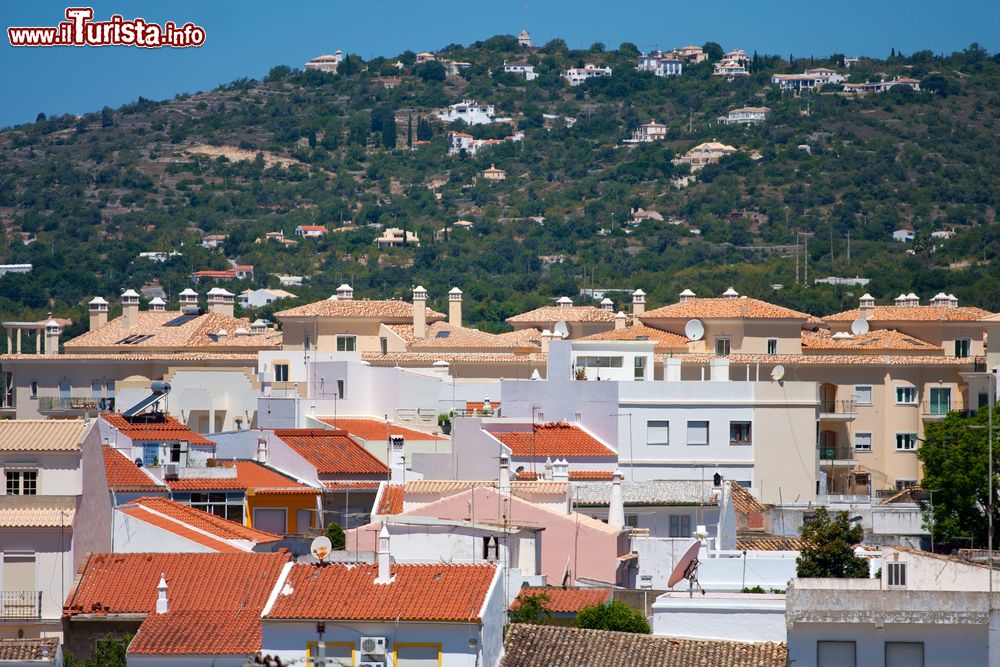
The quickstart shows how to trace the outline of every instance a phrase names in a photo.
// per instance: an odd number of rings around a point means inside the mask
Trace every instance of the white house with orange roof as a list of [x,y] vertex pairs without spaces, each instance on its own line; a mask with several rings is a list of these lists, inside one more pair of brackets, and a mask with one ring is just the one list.
[[829,68],[818,67],[805,70],[802,74],[772,74],[771,82],[778,85],[781,92],[799,92],[803,90],[813,90],[828,85],[842,84],[847,77]]
[[724,77],[730,81],[739,78],[749,76],[749,72],[744,61],[733,59],[724,59],[714,64],[713,76]]
[[642,124],[634,131],[629,139],[624,140],[624,143],[648,143],[665,139],[667,135],[668,126],[654,121]]
[[475,100],[464,100],[458,103],[450,105],[447,110],[439,114],[437,118],[446,123],[460,121],[470,126],[506,122],[510,122],[511,118],[497,118],[494,105],[476,102]]
[[702,168],[706,165],[716,163],[723,157],[737,152],[737,148],[718,142],[705,142],[695,146],[673,161],[677,164],[688,164],[693,172]]
[[683,59],[679,56],[672,53],[665,53],[658,51],[648,54],[640,54],[637,59],[636,71],[641,71],[650,72],[659,77],[680,76],[683,70]]
[[578,86],[593,78],[606,77],[612,76],[612,68],[608,67],[601,67],[587,62],[583,67],[577,68],[571,68],[563,71],[562,76],[570,86]]
[[748,125],[758,125],[765,122],[771,110],[766,107],[742,107],[729,110],[725,116],[720,116],[718,120],[722,123],[729,125],[737,124]]
[[311,59],[304,64],[304,69],[309,70],[315,70],[330,73],[336,73],[340,63],[343,59],[343,54],[341,50],[337,50],[334,54],[321,55]]

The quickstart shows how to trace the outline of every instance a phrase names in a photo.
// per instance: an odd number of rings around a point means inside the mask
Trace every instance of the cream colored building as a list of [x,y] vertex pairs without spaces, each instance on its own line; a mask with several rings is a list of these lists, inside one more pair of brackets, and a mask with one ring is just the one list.
[[688,164],[693,172],[702,168],[706,165],[718,162],[724,156],[737,152],[736,148],[717,142],[705,142],[694,147],[680,157],[673,161],[678,164]]

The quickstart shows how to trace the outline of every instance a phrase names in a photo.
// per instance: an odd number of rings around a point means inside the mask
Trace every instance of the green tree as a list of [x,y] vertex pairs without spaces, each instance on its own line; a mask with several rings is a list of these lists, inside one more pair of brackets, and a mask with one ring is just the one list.
[[[936,545],[968,545],[970,536],[974,546],[985,547],[988,540],[988,420],[989,410],[981,409],[972,417],[965,417],[955,412],[948,414],[942,422],[928,425],[917,453],[924,469],[923,488],[935,489],[933,508],[928,504],[923,507],[927,528],[933,527]],[[1000,516],[994,507],[994,523],[1000,522]],[[993,417],[996,421],[1000,416],[995,408]]]
[[575,627],[646,634],[651,634],[651,629],[647,620],[643,614],[633,609],[620,600],[613,600],[605,604],[582,608],[577,615]]
[[113,110],[109,107],[105,106],[101,111],[101,127],[106,128],[114,126]]
[[332,522],[327,525],[325,532],[326,537],[331,541],[333,551],[334,550],[343,550],[346,545],[346,538],[345,533],[341,526],[337,522]]
[[710,40],[702,46],[702,50],[707,54],[710,60],[716,61],[721,59],[725,52],[719,44]]
[[132,637],[126,636],[119,639],[99,642],[90,657],[84,660],[76,660],[71,653],[67,653],[64,660],[65,667],[126,667],[126,651]]
[[432,81],[444,81],[446,77],[446,71],[444,65],[440,62],[435,60],[422,63],[414,68],[414,72],[418,77],[427,82]]
[[854,547],[864,539],[864,531],[860,524],[852,526],[847,512],[838,512],[832,515],[825,508],[821,507],[816,510],[815,518],[804,524],[801,529],[801,537],[805,544],[796,562],[798,577],[809,578],[867,578],[869,573],[868,562],[864,559],[854,554]]
[[513,606],[509,613],[509,619],[511,623],[545,624],[552,618],[552,614],[547,606],[550,599],[548,595],[544,593],[537,593],[530,595],[522,595],[518,597],[516,606]]
[[346,77],[351,76],[360,72],[361,68],[360,58],[345,53],[343,58],[337,67],[337,74]]

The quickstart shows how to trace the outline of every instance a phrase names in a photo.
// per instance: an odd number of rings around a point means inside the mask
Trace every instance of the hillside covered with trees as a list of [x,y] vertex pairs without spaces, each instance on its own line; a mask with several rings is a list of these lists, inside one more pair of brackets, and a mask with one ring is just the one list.
[[[366,62],[351,54],[335,74],[277,66],[261,81],[244,79],[214,90],[157,102],[145,100],[88,115],[45,118],[0,132],[0,263],[32,263],[33,272],[0,277],[0,317],[40,319],[49,311],[76,321],[70,335],[83,331],[87,301],[96,294],[114,301],[124,288],[159,283],[174,300],[196,269],[228,269],[231,260],[254,266],[254,279],[222,284],[233,292],[278,284],[278,273],[306,276],[304,286],[288,288],[303,302],[327,298],[342,281],[353,284],[358,298],[406,298],[417,282],[430,290],[431,306],[444,310],[447,290],[457,285],[466,293],[466,322],[493,331],[505,330],[504,318],[564,295],[592,304],[581,288],[644,289],[651,307],[673,301],[684,287],[708,297],[727,288],[820,315],[853,306],[865,290],[883,301],[912,290],[925,299],[940,291],[955,293],[963,303],[1000,311],[1000,224],[1000,57],[975,46],[944,57],[927,52],[864,60],[843,70],[843,55],[815,58],[753,54],[750,76],[733,81],[711,75],[720,45],[704,45],[714,59],[685,67],[681,77],[662,78],[634,69],[639,51],[631,44],[576,52],[557,39],[537,49],[522,49],[512,36],[499,36],[467,46],[449,45],[436,57],[470,64],[455,77],[439,62],[416,64],[413,52]],[[522,142],[499,143],[474,155],[448,155],[447,131],[462,130],[480,138],[501,138],[512,133],[512,125],[448,126],[435,115],[463,98],[488,103],[525,134]],[[800,95],[781,94],[769,77],[822,66],[838,69],[854,83],[903,76],[921,79],[921,92],[899,87],[878,95],[848,96],[838,86]],[[704,141],[718,141],[740,149],[683,185],[689,169],[672,159]],[[731,108],[767,105],[771,117],[761,126],[728,126],[716,120]],[[613,75],[570,88],[559,73],[586,62],[613,67]],[[419,237],[419,247],[377,248],[380,227],[399,227]],[[639,124],[653,120],[668,125],[666,140],[645,144],[623,144]],[[796,241],[808,232],[808,287],[796,282]],[[811,284],[822,276],[863,276],[873,281],[865,288]],[[529,82],[502,69],[512,59],[532,63],[539,77]],[[298,225],[325,225],[331,232],[323,239],[296,239]],[[506,180],[493,182],[480,175],[491,164],[506,171]],[[632,227],[633,208],[661,214]],[[892,231],[915,229],[913,243],[894,242]],[[149,251],[178,252],[163,262],[138,257]],[[202,247],[207,235],[226,235],[218,248]],[[296,245],[265,239],[265,234],[279,231]],[[297,303],[291,300],[274,303],[254,317]],[[956,232],[952,239],[931,238],[944,229]],[[452,227],[458,219],[474,222],[470,229]]]

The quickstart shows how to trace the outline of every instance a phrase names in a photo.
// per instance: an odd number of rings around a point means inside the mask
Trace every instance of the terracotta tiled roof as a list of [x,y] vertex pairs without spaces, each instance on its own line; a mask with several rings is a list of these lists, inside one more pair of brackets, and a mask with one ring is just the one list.
[[269,491],[284,493],[320,493],[319,489],[307,486],[253,461],[219,461],[216,466],[227,467],[235,467],[237,471],[236,477],[190,477],[167,481],[167,485],[174,491],[203,490],[240,490],[253,489],[258,493]]
[[[792,354],[776,355],[754,354],[732,354],[728,357],[732,366],[760,363],[763,366],[785,365],[820,366],[830,365],[839,366],[849,365],[882,366],[973,366],[974,358],[966,358],[909,354],[900,354],[892,355],[835,353],[837,354]],[[674,357],[680,359],[683,364],[708,364],[714,355],[706,354],[687,354]],[[661,362],[666,359],[666,355],[656,355],[656,361]]]
[[171,611],[166,614],[149,613],[128,648],[128,655],[194,656],[199,655],[226,655],[243,656],[257,653],[261,650],[262,636],[259,608],[219,610],[191,610]]
[[168,585],[168,596],[171,612],[186,610],[236,610],[244,607],[262,609],[283,565],[292,559],[286,551],[272,553],[108,553],[88,554],[78,571],[77,579],[64,604],[63,616],[82,614],[149,613],[155,609],[157,586],[162,573]]
[[[654,480],[638,482],[626,481],[622,483],[623,502],[627,506],[682,506],[705,505],[713,506],[718,504],[718,489],[712,485],[712,481],[676,480]],[[611,483],[580,483],[573,486],[574,503],[579,506],[604,507],[610,505]]]
[[614,323],[615,313],[592,306],[545,306],[507,318],[507,323],[554,323],[559,321],[574,322],[601,322]]
[[324,488],[329,491],[346,491],[369,492],[377,491],[380,485],[379,481],[322,481]]
[[707,666],[744,667],[785,667],[787,656],[786,644],[770,643],[748,644],[724,641],[680,639],[639,634],[519,623],[510,625],[504,640],[505,655],[500,663],[501,667],[578,667],[582,665],[608,667],[632,667],[636,665],[654,665],[658,667],[698,667]]
[[[494,480],[483,480],[479,481],[463,480],[429,480],[425,479],[405,483],[405,494],[417,496],[424,495],[438,495],[444,497],[461,493],[474,488],[497,488],[498,482]],[[566,495],[569,484],[565,482],[526,479],[512,480],[511,485],[512,492],[516,495],[522,493],[537,494]]]
[[541,330],[531,327],[497,334],[498,338],[514,342],[517,347],[540,347],[541,334]]
[[653,319],[766,319],[784,319],[805,320],[809,318],[809,314],[797,311],[753,298],[741,297],[737,298],[694,298],[648,311],[637,317],[644,322]]
[[47,637],[43,638],[17,639],[0,639],[0,662],[19,662],[39,661],[40,665],[49,664],[41,661],[50,660],[54,665],[57,649],[61,640],[55,637]]
[[[235,334],[236,328],[250,329],[250,322],[218,313],[205,313],[197,316],[187,315],[179,311],[140,311],[136,325],[126,330],[123,317],[116,318],[94,331],[90,331],[66,342],[64,347],[67,352],[87,352],[112,350],[126,353],[156,349],[164,350],[193,349],[208,351],[234,349],[250,350],[279,348],[282,341],[281,332],[271,330],[262,334]],[[222,337],[215,335],[221,330],[225,330],[229,335]]]
[[425,338],[419,340],[414,337],[413,324],[397,324],[385,325],[406,342],[408,350],[417,351],[429,349],[459,349],[464,348],[498,350],[508,350],[517,346],[515,342],[496,335],[465,327],[458,327],[443,321],[429,324]]
[[[872,322],[898,322],[931,321],[953,322],[958,321],[979,321],[992,316],[990,312],[977,307],[955,307],[923,305],[919,306],[897,306],[880,305],[868,310],[867,321]],[[859,318],[861,314],[859,308],[826,316],[822,319],[828,322],[851,322]]]
[[[423,352],[385,353],[362,353],[362,359],[374,366],[391,366],[402,365],[429,366],[438,361],[446,361],[450,363],[470,362],[480,364],[502,364],[516,367],[519,363],[521,368],[530,369],[532,365],[541,366],[545,364],[546,355],[540,354],[520,354],[496,352],[492,353],[466,352],[462,353],[444,352],[435,353]],[[531,370],[526,370],[525,377],[529,374]]]
[[800,551],[803,547],[803,543],[801,539],[796,537],[785,537],[769,535],[762,535],[744,536],[742,535],[737,537],[736,549],[750,551]]
[[570,481],[611,481],[613,477],[613,471],[585,470],[570,470],[568,476]]
[[401,621],[478,622],[485,599],[498,572],[496,566],[485,564],[408,564],[393,564],[391,569],[392,583],[376,583],[378,565],[332,564],[320,568],[305,563],[292,566],[281,592],[264,619],[326,619],[394,622]]
[[148,415],[140,415],[133,417],[126,417],[117,413],[102,413],[101,418],[110,425],[116,428],[124,435],[134,442],[152,441],[157,442],[185,442],[192,444],[214,446],[214,442],[196,433],[169,415],[158,416],[155,421],[145,421],[152,418]]
[[342,430],[312,429],[280,429],[275,431],[275,435],[316,468],[318,474],[369,475],[388,475],[390,471],[387,466],[355,442]]
[[874,351],[900,351],[904,352],[915,351],[929,353],[944,353],[941,347],[895,330],[889,329],[876,329],[864,334],[855,334],[848,338],[836,338],[829,330],[822,330],[814,332],[806,331],[801,332],[801,342],[803,351],[822,350]]
[[376,514],[382,516],[399,514],[403,513],[404,501],[404,492],[405,486],[401,484],[387,484],[383,490],[379,505]]
[[731,495],[733,507],[738,513],[747,514],[751,512],[762,512],[766,510],[765,506],[760,503],[750,492],[735,481],[730,481]]
[[539,477],[538,473],[529,471],[519,471],[515,473],[515,479],[522,481],[537,481]]
[[326,424],[343,430],[356,437],[366,441],[378,441],[385,442],[388,436],[402,436],[405,440],[416,441],[428,441],[445,440],[445,438],[381,420],[372,418],[348,417],[339,417],[335,418],[323,418],[319,420]]
[[685,351],[689,342],[685,337],[674,333],[652,328],[641,324],[620,329],[616,329],[584,337],[579,340],[631,341],[636,340],[646,340],[655,341],[654,352],[663,352],[680,350]]
[[590,588],[561,588],[556,586],[540,587],[525,587],[521,589],[517,599],[509,606],[512,611],[520,606],[520,598],[543,594],[549,598],[544,607],[552,613],[566,613],[575,614],[585,607],[606,604],[611,598],[612,589]]
[[178,526],[187,526],[225,540],[244,540],[255,543],[271,542],[282,539],[280,535],[254,529],[205,511],[160,497],[143,497],[130,502],[122,510],[139,519],[170,530]]
[[[485,401],[466,401],[465,408],[466,413],[475,414],[483,413],[485,409]],[[495,412],[501,408],[501,402],[490,402],[490,409]]]
[[613,450],[582,429],[574,425],[560,422],[534,425],[533,431],[514,432],[510,431],[489,432],[511,450],[513,456],[518,457],[586,458],[590,457],[611,458],[617,456]]
[[[396,300],[348,300],[328,299],[276,312],[275,316],[279,318],[304,317],[329,317],[375,319],[387,323],[412,323],[413,313],[413,305],[408,302]],[[427,322],[445,319],[443,314],[427,308]]]
[[193,362],[206,361],[244,361],[256,363],[258,357],[255,352],[249,353],[182,352],[158,351],[152,351],[141,353],[126,353],[117,351],[108,352],[72,353],[53,355],[23,354],[6,354],[0,355],[0,361],[27,361],[45,363],[61,364],[71,360],[79,360],[102,361],[113,360],[117,362],[169,361],[174,362],[189,361]]
[[59,451],[68,452],[80,452],[80,442],[89,429],[89,423],[81,419],[63,420],[15,420],[0,420],[0,451],[5,452]]
[[124,454],[109,446],[103,445],[103,454],[108,488],[120,491],[154,491],[158,490],[167,491],[166,487],[154,479]]
[[6,495],[0,497],[0,528],[59,527],[72,527],[76,509],[75,497],[69,496],[38,496]]

